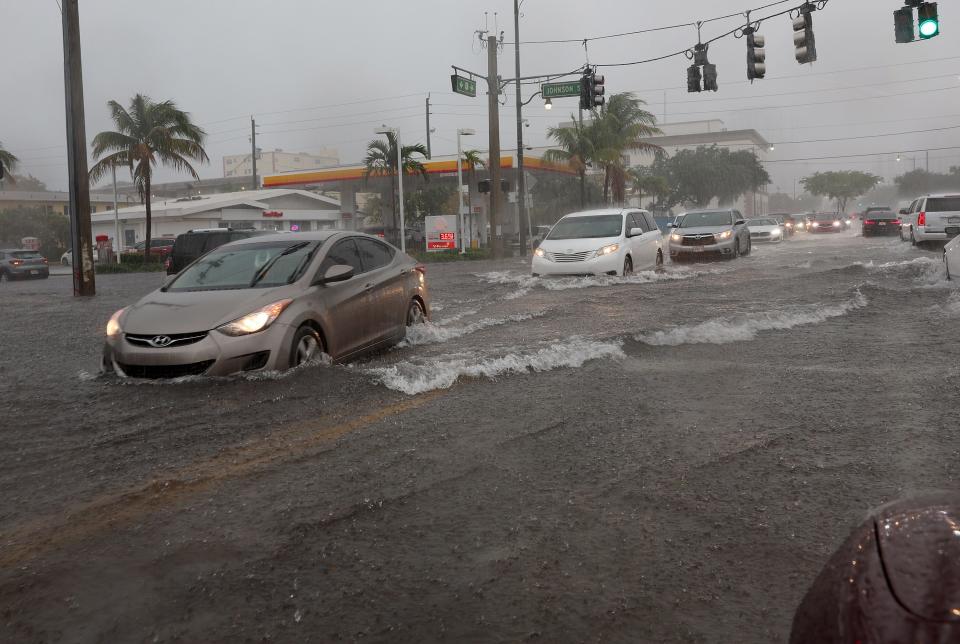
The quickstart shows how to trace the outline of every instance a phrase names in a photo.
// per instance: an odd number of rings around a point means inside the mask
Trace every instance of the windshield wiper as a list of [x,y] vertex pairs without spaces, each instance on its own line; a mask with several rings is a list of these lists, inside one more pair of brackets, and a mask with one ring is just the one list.
[[312,242],[307,241],[294,244],[284,250],[275,256],[257,271],[248,285],[248,289],[254,287],[269,271],[280,258],[291,254],[309,245]]

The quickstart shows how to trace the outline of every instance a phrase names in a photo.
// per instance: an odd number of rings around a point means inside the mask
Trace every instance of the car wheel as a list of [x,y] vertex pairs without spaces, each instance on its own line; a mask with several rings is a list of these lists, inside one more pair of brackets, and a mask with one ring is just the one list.
[[748,238],[747,243],[746,250],[741,255],[746,256],[750,254],[752,250],[752,240]]
[[946,250],[944,250],[943,259],[944,264],[945,268],[945,272],[946,280],[951,281],[952,279],[949,267],[949,262],[948,262]]
[[423,307],[419,300],[412,299],[408,308],[406,319],[406,326],[409,327],[418,324],[422,324],[426,322],[426,319]]
[[741,253],[739,239],[736,239],[733,252],[730,257],[731,260],[734,260],[740,257]]
[[316,330],[310,326],[304,325],[299,328],[293,338],[289,363],[290,368],[297,367],[314,359],[324,352],[323,342],[320,336]]
[[633,274],[633,267],[632,260],[628,255],[625,259],[622,271],[622,276],[627,276]]
[[662,250],[658,250],[656,257],[655,264],[655,272],[664,272],[664,256]]
[[910,231],[910,235],[909,240],[913,246],[918,246],[918,243],[915,236],[913,228],[911,226]]

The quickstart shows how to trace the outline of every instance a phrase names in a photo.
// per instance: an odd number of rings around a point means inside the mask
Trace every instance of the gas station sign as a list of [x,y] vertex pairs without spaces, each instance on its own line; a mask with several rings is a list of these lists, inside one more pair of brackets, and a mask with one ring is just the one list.
[[429,252],[436,252],[454,250],[458,248],[456,217],[452,216],[427,216],[425,219],[425,228],[426,250]]

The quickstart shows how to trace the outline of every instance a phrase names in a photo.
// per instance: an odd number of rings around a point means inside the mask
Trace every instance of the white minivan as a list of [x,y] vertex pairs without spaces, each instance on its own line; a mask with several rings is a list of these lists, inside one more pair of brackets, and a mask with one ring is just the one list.
[[960,194],[944,194],[926,196],[915,200],[908,208],[901,210],[901,239],[910,241],[916,245],[934,241],[947,241],[960,234]]
[[661,233],[652,215],[645,210],[621,209],[603,209],[568,214],[556,223],[533,254],[532,275],[627,275],[636,270],[660,269],[664,261]]

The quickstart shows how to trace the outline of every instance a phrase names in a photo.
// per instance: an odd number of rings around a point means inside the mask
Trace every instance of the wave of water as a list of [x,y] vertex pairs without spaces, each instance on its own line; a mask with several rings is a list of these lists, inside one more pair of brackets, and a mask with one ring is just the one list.
[[502,375],[549,371],[560,368],[578,368],[590,360],[624,357],[620,341],[597,341],[574,337],[545,346],[535,351],[511,353],[497,357],[482,359],[469,359],[463,358],[431,360],[423,363],[402,362],[388,367],[366,369],[364,371],[386,387],[410,395],[418,394],[433,390],[450,388],[462,377],[477,378],[484,377],[492,379]]
[[568,277],[537,277],[513,271],[493,271],[474,275],[490,284],[517,286],[517,290],[504,297],[509,300],[516,299],[525,296],[535,287],[541,287],[549,291],[560,291],[576,289],[625,285],[636,285],[690,279],[698,276],[722,273],[730,269],[724,268],[702,269],[673,268],[663,271],[640,271],[624,277],[606,275],[600,276]]
[[494,318],[485,318],[469,324],[459,327],[442,326],[437,324],[427,323],[407,328],[407,337],[398,346],[402,347],[441,343],[480,331],[487,328],[505,325],[514,322],[520,322],[544,316],[547,311],[539,311],[531,313],[517,314]]
[[693,325],[679,326],[671,329],[639,334],[634,337],[637,341],[656,346],[677,346],[687,344],[722,344],[753,340],[761,331],[790,329],[798,326],[821,323],[831,318],[839,317],[866,306],[869,300],[858,290],[850,300],[837,304],[819,304],[800,307],[782,311],[771,311],[739,316],[718,318]]

